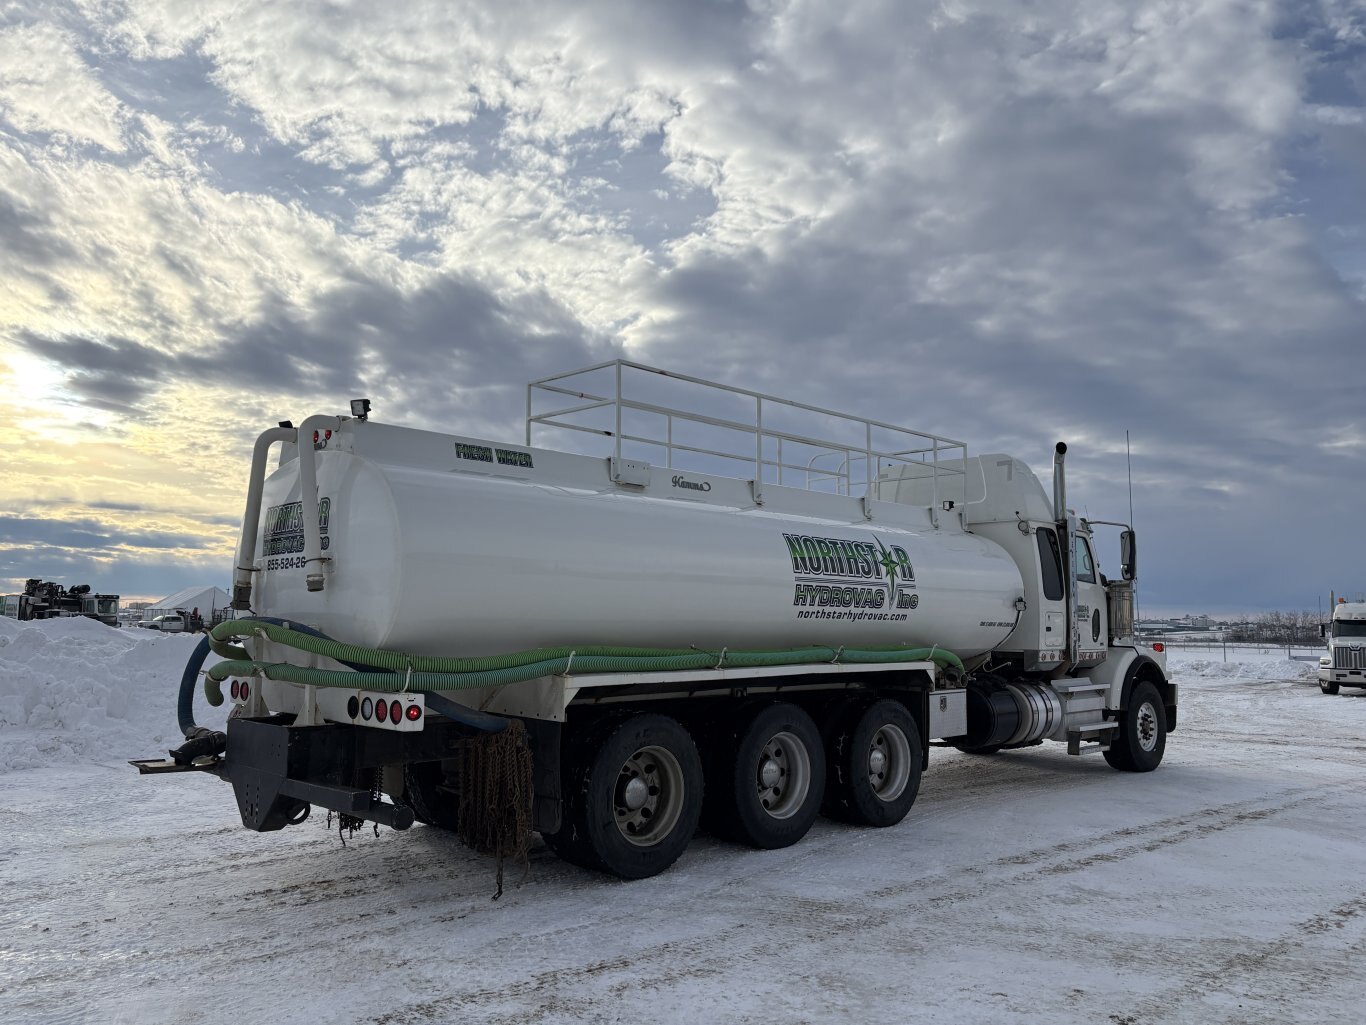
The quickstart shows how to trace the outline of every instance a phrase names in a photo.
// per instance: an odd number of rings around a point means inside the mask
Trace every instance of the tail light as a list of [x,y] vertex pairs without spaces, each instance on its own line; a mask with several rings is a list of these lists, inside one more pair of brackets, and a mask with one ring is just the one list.
[[244,701],[248,700],[250,696],[250,686],[249,681],[241,681],[240,692],[240,698]]
[[235,679],[231,682],[230,691],[231,696],[235,701],[240,697],[240,682]]
[[403,712],[401,704],[397,699],[391,701],[389,709],[391,721],[396,724],[401,722],[403,717]]
[[422,715],[422,707],[415,704],[409,706],[406,710],[406,718],[410,721],[416,721],[420,719]]
[[1155,642],[1153,645],[1153,650],[1156,652],[1161,653],[1165,651],[1165,646],[1163,642]]
[[381,723],[386,721],[388,716],[388,704],[382,699],[375,701],[375,718]]

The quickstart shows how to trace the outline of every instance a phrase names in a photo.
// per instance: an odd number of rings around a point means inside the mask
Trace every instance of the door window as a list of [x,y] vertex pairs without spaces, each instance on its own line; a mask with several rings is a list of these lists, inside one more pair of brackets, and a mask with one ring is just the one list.
[[1079,582],[1096,583],[1094,565],[1088,542],[1082,536],[1075,537],[1074,553],[1076,569],[1076,577]]
[[1051,528],[1039,527],[1036,532],[1040,561],[1044,599],[1052,601],[1062,600],[1064,596],[1061,567],[1060,549],[1056,533]]

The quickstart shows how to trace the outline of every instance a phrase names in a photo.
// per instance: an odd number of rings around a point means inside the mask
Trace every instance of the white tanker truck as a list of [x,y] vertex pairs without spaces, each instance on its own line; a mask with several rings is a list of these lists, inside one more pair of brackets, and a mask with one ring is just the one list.
[[[135,762],[143,772],[204,770],[232,783],[245,827],[266,831],[302,822],[315,804],[354,828],[366,820],[404,830],[418,819],[500,855],[524,849],[533,829],[567,861],[627,878],[649,877],[674,863],[702,821],[718,834],[761,849],[795,844],[821,811],[869,827],[900,823],[914,802],[933,742],[981,755],[1056,740],[1074,754],[1099,749],[1113,768],[1141,773],[1158,767],[1178,704],[1160,645],[1141,647],[1133,637],[1134,531],[1121,522],[1119,578],[1100,575],[1090,522],[1067,509],[1062,443],[1056,449],[1051,497],[1025,463],[1006,455],[969,456],[962,442],[618,360],[529,384],[525,441],[516,445],[374,423],[367,400],[353,401],[350,416],[320,415],[265,431],[256,442],[234,584],[239,619],[217,626],[185,669],[179,716],[188,741],[167,760]],[[234,702],[225,734],[194,724],[193,693],[210,646],[226,658],[204,673],[209,700]],[[557,451],[532,442],[551,427],[601,453]],[[279,466],[267,476],[268,452],[279,443]]]

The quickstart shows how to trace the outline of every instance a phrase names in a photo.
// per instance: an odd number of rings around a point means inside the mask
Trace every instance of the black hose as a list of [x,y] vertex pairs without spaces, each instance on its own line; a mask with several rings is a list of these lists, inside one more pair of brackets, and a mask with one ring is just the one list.
[[190,738],[192,732],[198,729],[194,719],[193,708],[193,700],[199,673],[211,650],[209,637],[205,637],[201,639],[188,660],[182,675],[178,697],[177,712],[178,725],[183,735]]
[[186,739],[185,744],[168,752],[177,765],[189,764],[199,757],[218,755],[226,749],[227,741],[225,733],[198,726],[194,721],[193,710],[194,693],[199,673],[211,650],[209,637],[205,635],[197,645],[186,664],[182,676],[177,705],[177,716],[179,728]]

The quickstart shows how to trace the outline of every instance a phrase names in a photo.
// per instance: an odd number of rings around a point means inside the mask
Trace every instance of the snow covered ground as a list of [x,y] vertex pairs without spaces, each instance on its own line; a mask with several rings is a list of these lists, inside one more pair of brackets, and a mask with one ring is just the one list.
[[175,740],[174,691],[194,639],[103,627],[83,619],[31,625],[0,623],[0,1018],[4,1023],[481,1022],[855,1022],[876,1021],[1094,1023],[1361,1022],[1366,986],[1366,886],[1359,869],[1366,811],[1366,692],[1320,695],[1310,665],[1277,657],[1231,663],[1201,655],[1177,655],[1171,668],[1182,689],[1181,721],[1161,769],[1147,776],[1115,773],[1096,755],[1071,759],[1058,744],[979,759],[935,748],[919,801],[902,825],[879,832],[822,822],[797,847],[756,853],[699,836],[673,871],[629,885],[572,869],[537,847],[529,872],[492,903],[492,864],[433,828],[359,833],[344,848],[319,818],[277,834],[243,831],[227,785],[195,774],[139,778],[123,759],[158,755]]

